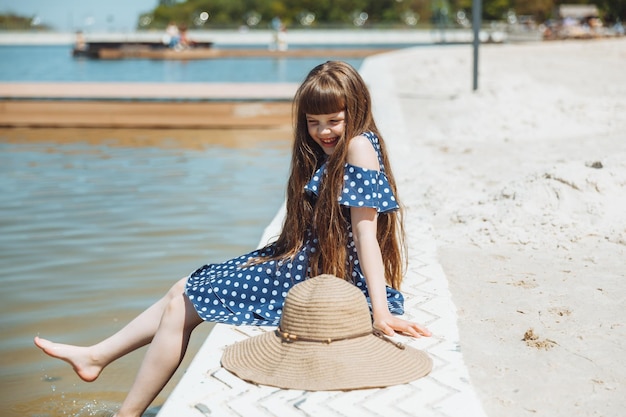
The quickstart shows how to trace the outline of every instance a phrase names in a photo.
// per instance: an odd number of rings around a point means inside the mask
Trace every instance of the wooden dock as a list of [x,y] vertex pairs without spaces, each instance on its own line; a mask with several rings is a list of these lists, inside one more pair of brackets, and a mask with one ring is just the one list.
[[298,85],[293,83],[70,83],[0,83],[0,127],[95,127],[118,128],[226,128],[235,126],[239,128],[272,128],[289,126],[291,122],[291,102]]
[[218,48],[195,48],[178,50],[174,49],[155,49],[139,48],[103,49],[99,51],[99,59],[111,60],[128,58],[139,59],[180,60],[215,59],[226,58],[318,58],[329,59],[362,58],[377,54],[391,51],[393,49],[381,47],[379,48],[302,48],[282,50],[276,50],[260,48],[245,49],[233,48],[222,49]]

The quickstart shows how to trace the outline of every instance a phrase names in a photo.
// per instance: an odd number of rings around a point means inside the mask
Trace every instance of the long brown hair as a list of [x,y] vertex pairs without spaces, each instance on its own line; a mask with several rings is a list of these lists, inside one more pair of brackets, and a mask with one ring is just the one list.
[[[366,84],[354,68],[343,62],[329,61],[314,68],[296,92],[293,107],[295,130],[290,175],[287,187],[287,200],[286,215],[282,231],[274,246],[272,259],[293,258],[305,243],[307,229],[311,228],[318,241],[317,250],[309,255],[310,276],[327,273],[351,280],[347,262],[347,223],[349,219],[349,209],[340,207],[338,200],[343,182],[344,168],[347,158],[348,143],[351,139],[369,130],[378,135],[385,172],[394,194],[397,199],[397,190],[395,180],[391,170],[385,145],[372,117],[371,100]],[[405,262],[405,249],[402,210],[379,213],[377,221],[377,239],[380,247],[385,268],[385,278],[388,285],[399,290],[402,279]],[[316,202],[303,188],[326,158],[325,154],[308,133],[306,114],[330,114],[345,111],[345,130],[334,151],[327,161],[325,174]]]

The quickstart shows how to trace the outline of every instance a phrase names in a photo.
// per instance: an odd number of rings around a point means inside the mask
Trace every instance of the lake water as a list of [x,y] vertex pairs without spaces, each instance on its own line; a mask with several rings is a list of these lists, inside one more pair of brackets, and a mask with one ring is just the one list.
[[[0,283],[2,287],[0,310],[2,337],[0,341],[0,394],[3,417],[102,416],[119,405],[131,383],[145,349],[135,352],[107,368],[96,382],[88,384],[79,380],[66,363],[48,358],[31,344],[35,335],[78,344],[90,344],[115,331],[158,298],[177,280],[204,263],[225,260],[253,249],[282,202],[289,162],[290,138],[287,132],[59,129],[0,129]],[[208,323],[198,329],[191,342],[188,358],[156,403],[161,405],[210,330]]]
[[[0,81],[11,82],[41,81],[48,82],[60,81],[67,82],[252,82],[301,82],[311,68],[327,60],[320,58],[242,58],[183,61],[164,61],[141,59],[115,60],[72,59],[70,46],[61,46],[35,45],[33,46],[0,46]],[[346,59],[345,61],[358,68],[363,59]]]

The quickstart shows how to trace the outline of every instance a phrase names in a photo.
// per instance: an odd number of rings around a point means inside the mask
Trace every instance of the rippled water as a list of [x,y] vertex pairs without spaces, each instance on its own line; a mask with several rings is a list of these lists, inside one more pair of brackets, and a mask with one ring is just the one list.
[[[198,131],[0,129],[0,283],[1,287],[0,392],[4,417],[31,416],[44,417],[105,415],[119,404],[131,382],[144,351],[135,352],[107,368],[96,382],[89,384],[80,381],[66,363],[45,357],[31,342],[35,335],[78,344],[89,344],[115,331],[163,294],[172,282],[206,262],[221,261],[253,249],[283,199],[289,160],[289,132]],[[162,402],[209,331],[211,325],[204,325],[194,334],[187,359],[156,404]]]

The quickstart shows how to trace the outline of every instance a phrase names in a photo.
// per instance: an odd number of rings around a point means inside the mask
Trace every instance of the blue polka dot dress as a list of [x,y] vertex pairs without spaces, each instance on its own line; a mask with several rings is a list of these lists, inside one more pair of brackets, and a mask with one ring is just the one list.
[[[269,261],[260,264],[248,265],[249,261],[260,256],[272,255],[274,250],[272,245],[254,251],[223,263],[204,265],[189,276],[186,285],[186,294],[203,320],[220,323],[275,326],[279,324],[283,303],[290,288],[309,277],[308,259],[310,254],[316,251],[317,241],[309,230],[304,245],[293,260]],[[368,138],[378,153],[380,172],[346,164],[344,170],[344,187],[338,202],[343,206],[376,208],[379,213],[398,209],[399,207],[391,190],[382,162],[378,138],[372,131],[362,134]],[[349,262],[354,265],[351,272],[353,282],[361,289],[369,301],[365,278],[360,267],[350,225],[348,223],[348,248]],[[390,311],[394,314],[404,314],[402,293],[387,286],[387,298]],[[305,187],[306,192],[317,195],[325,168],[325,163],[314,174]]]

